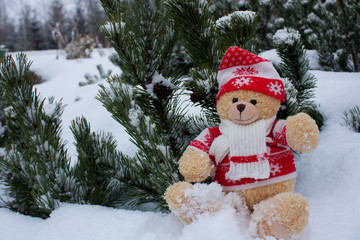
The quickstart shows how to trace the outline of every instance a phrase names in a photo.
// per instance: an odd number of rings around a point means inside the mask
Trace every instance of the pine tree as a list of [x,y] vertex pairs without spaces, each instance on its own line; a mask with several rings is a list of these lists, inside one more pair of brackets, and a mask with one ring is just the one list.
[[27,60],[24,54],[19,54],[16,61],[9,55],[1,66],[0,85],[1,90],[6,109],[6,114],[5,118],[8,129],[8,146],[6,150],[6,154],[0,163],[1,167],[0,178],[9,197],[4,206],[24,214],[44,218],[48,217],[51,211],[58,206],[58,202],[67,200],[70,196],[71,178],[67,153],[64,146],[64,142],[60,139],[61,131],[61,115],[63,111],[63,106],[61,102],[55,102],[53,98],[47,100],[43,99],[34,91],[29,69],[31,64]]
[[[166,205],[163,199],[164,192],[168,186],[183,179],[177,169],[177,161],[191,140],[204,128],[214,125],[219,121],[216,111],[215,101],[218,90],[216,77],[220,62],[226,50],[234,44],[253,52],[256,48],[254,43],[258,21],[256,14],[250,11],[238,11],[215,20],[206,1],[184,1],[176,0],[162,1],[136,0],[130,1],[100,0],[109,19],[109,21],[100,28],[116,51],[113,61],[122,69],[123,75],[109,77],[107,87],[102,86],[97,98],[112,115],[114,119],[122,125],[130,136],[130,140],[138,147],[138,151],[132,157],[116,151],[114,140],[108,135],[91,133],[89,125],[85,119],[77,119],[72,126],[79,155],[79,164],[76,168],[79,188],[77,191],[78,201],[86,203],[93,203],[113,206],[118,204],[134,207],[152,202],[155,208],[165,210]],[[202,108],[202,115],[196,118],[187,115],[186,111],[179,98],[184,87],[191,92],[190,99]],[[180,61],[175,56],[180,48],[184,58]],[[100,158],[103,154],[107,158]]]
[[282,62],[275,66],[282,77],[287,78],[285,85],[287,91],[286,94],[286,101],[278,115],[281,118],[287,118],[288,116],[303,112],[308,113],[316,122],[320,129],[323,125],[324,119],[313,100],[314,96],[314,89],[316,86],[316,79],[314,75],[309,72],[309,61],[306,54],[305,47],[302,43],[300,33],[294,29],[288,28],[278,30],[274,36],[274,44],[280,57]]
[[36,10],[32,9],[30,13],[28,25],[27,27],[28,29],[27,33],[28,35],[27,40],[28,38],[29,44],[28,49],[33,50],[40,50],[42,46],[43,39],[44,35],[43,37],[41,30],[42,24],[38,19]]
[[0,159],[2,156],[2,151],[1,149],[5,146],[7,137],[7,128],[5,118],[5,104],[3,91],[1,91],[0,96]]
[[177,169],[177,161],[191,140],[200,130],[202,124],[200,120],[187,116],[186,111],[179,98],[180,90],[179,81],[175,78],[167,78],[174,62],[173,54],[176,49],[177,37],[162,1],[137,0],[133,1],[100,0],[110,21],[100,28],[115,50],[121,63],[121,67],[127,78],[126,84],[121,76],[113,76],[108,81],[109,87],[102,86],[97,98],[112,115],[112,117],[124,127],[139,150],[132,157],[119,153],[119,160],[111,166],[111,177],[108,181],[111,193],[118,195],[116,203],[134,207],[146,203],[154,202],[154,208],[165,209],[166,205],[162,196],[169,185],[182,179]]
[[75,177],[74,200],[76,202],[88,204],[93,204],[109,206],[113,206],[117,201],[120,195],[116,189],[111,189],[110,183],[110,179],[114,177],[115,171],[119,169],[118,164],[120,161],[120,155],[116,149],[116,142],[110,134],[91,132],[90,124],[83,116],[72,121],[71,127],[75,140],[75,144],[78,156],[76,165],[74,167],[73,172]]
[[[318,5],[321,1],[316,0],[298,1],[288,0],[283,4],[276,5],[279,12],[279,16],[284,17],[284,24],[286,27],[290,27],[300,32],[303,44],[304,44],[306,49],[311,49],[315,46],[310,42],[314,32],[318,32],[314,29],[312,29],[309,20],[314,12]],[[326,29],[326,25],[325,27],[324,31]]]
[[313,1],[288,1],[285,5],[285,21],[287,25],[299,30],[302,35],[306,48],[313,48],[317,50],[319,54],[319,62],[325,70],[334,71],[360,71],[360,14],[360,6],[356,0],[352,0],[346,1],[342,0],[336,1],[326,1],[324,2],[312,0]]
[[254,12],[248,11],[237,11],[220,18],[215,21],[209,9],[209,4],[205,1],[190,1],[170,0],[166,2],[167,7],[171,13],[173,21],[181,39],[181,41],[189,57],[192,67],[188,73],[187,78],[184,84],[187,90],[191,91],[191,100],[197,105],[201,107],[210,125],[216,125],[219,121],[216,109],[215,99],[218,92],[217,79],[216,79],[219,66],[224,54],[229,47],[234,46],[239,46],[250,51],[255,51],[254,41],[258,22],[258,18]]
[[86,24],[85,14],[84,13],[84,9],[82,6],[82,1],[78,0],[77,0],[76,5],[76,7],[73,21],[74,23],[75,28],[77,29],[80,35],[84,35],[89,33],[89,28],[88,24]]
[[341,123],[341,125],[345,125],[347,126],[354,131],[360,133],[360,109],[359,105],[355,105],[354,107],[345,111],[344,110],[343,119],[343,123]]
[[95,38],[103,44],[105,43],[104,40],[104,36],[99,29],[99,24],[102,24],[105,20],[106,22],[106,16],[103,9],[102,9],[98,0],[87,0],[86,2],[85,0],[86,17],[87,25],[88,23],[89,33],[90,35]]
[[272,43],[272,37],[276,31],[278,29],[282,27],[284,23],[283,15],[282,13],[283,7],[282,9],[283,1],[281,0],[260,0],[262,1],[254,0],[249,0],[247,1],[241,1],[237,3],[240,11],[249,10],[257,13],[259,19],[258,28],[256,32],[256,40],[255,38],[257,52],[261,52],[273,48]]

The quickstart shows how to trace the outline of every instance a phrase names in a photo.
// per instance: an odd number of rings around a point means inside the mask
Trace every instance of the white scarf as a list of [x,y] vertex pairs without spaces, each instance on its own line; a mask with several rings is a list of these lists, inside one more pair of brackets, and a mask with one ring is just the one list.
[[[220,164],[223,159],[229,154],[230,164],[230,168],[226,175],[227,180],[239,180],[244,178],[267,179],[270,175],[270,169],[269,162],[267,158],[267,154],[266,137],[270,131],[276,118],[276,115],[268,119],[259,120],[253,123],[245,125],[240,125],[228,120],[223,120],[219,126],[220,131],[222,134],[214,140],[210,148],[209,153],[214,156],[217,164]],[[258,161],[256,162],[252,162],[236,163],[231,161],[232,157],[245,157],[248,156],[255,156]]]

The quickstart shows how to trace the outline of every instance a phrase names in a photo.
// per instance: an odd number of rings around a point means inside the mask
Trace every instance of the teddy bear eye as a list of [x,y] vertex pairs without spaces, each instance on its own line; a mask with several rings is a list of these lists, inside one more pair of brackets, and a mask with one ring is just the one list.
[[232,101],[233,103],[238,102],[238,98],[233,98]]
[[249,102],[252,103],[254,105],[258,104],[256,103],[258,102],[254,99],[253,99]]

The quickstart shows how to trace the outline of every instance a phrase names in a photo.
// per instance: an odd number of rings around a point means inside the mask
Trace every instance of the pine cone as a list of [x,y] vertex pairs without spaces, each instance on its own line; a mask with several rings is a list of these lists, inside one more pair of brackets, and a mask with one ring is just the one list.
[[191,93],[190,100],[194,103],[196,103],[200,101],[205,99],[205,96],[199,92],[195,90],[192,94]]
[[156,83],[154,84],[153,91],[155,95],[156,95],[159,100],[163,100],[168,98],[171,94],[173,90],[168,86],[164,85],[162,81],[158,83]]

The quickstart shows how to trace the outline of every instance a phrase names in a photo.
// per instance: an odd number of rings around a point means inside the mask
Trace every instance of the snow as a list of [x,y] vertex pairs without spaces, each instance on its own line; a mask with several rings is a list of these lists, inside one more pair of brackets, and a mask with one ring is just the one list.
[[[309,224],[300,236],[302,240],[317,240],[321,239],[334,240],[358,240],[360,235],[360,193],[359,189],[360,175],[360,134],[354,132],[347,127],[341,125],[343,112],[360,103],[360,73],[328,72],[313,70],[311,72],[318,79],[315,100],[325,118],[325,124],[321,132],[320,144],[313,152],[296,157],[298,176],[296,191],[302,194],[309,200],[310,208]],[[201,217],[190,225],[184,225],[175,215],[150,212],[144,212],[85,205],[61,204],[59,208],[52,212],[51,217],[46,220],[24,216],[6,209],[0,209],[0,225],[1,239],[56,240],[89,240],[93,239],[148,240],[165,240],[170,239],[181,240],[204,239],[251,240],[248,217],[240,216],[228,207],[213,216],[209,215]],[[68,60],[62,55],[56,61],[56,51],[27,52],[28,57],[34,61],[31,69],[47,80],[36,87],[43,97],[54,96],[56,102],[62,98],[66,106],[63,116],[63,135],[71,154],[75,154],[72,135],[69,129],[70,122],[77,116],[83,115],[89,120],[94,131],[108,131],[115,135],[119,149],[128,154],[134,154],[136,148],[128,140],[128,136],[123,127],[118,124],[98,101],[94,99],[99,89],[97,84],[79,87],[78,82],[83,80],[86,72],[97,73],[96,65],[100,63],[107,69],[112,69],[114,74],[121,72],[106,58],[114,51],[106,48],[106,56],[102,57],[95,51],[92,59]],[[280,61],[273,49],[260,55],[275,61]],[[321,69],[313,62],[314,58],[309,55],[312,69]],[[100,83],[107,85],[103,79]]]
[[[306,54],[309,60],[310,68],[312,70],[322,70],[322,68],[319,63],[319,57],[316,51],[317,50],[306,50]],[[275,49],[273,49],[260,53],[259,56],[261,57],[269,60],[272,62],[281,62],[281,59],[278,54],[277,54]]]
[[123,22],[117,23],[119,22],[108,22],[110,21],[107,22],[103,25],[101,26],[103,27],[109,32],[113,34],[116,32],[120,32],[121,29],[125,27],[125,23]]
[[[244,223],[248,221],[250,215],[247,207],[245,201],[239,195],[235,193],[231,193],[225,194],[222,190],[221,184],[216,183],[212,183],[208,185],[202,184],[194,184],[192,189],[187,189],[185,192],[186,199],[188,199],[188,204],[184,205],[175,211],[174,210],[174,214],[184,216],[188,219],[196,219],[196,221],[213,216],[215,211],[219,210],[223,211],[228,210],[233,214],[237,216],[237,221],[240,221]],[[234,211],[234,207],[239,210],[236,212]],[[201,215],[197,214],[201,211]],[[247,226],[243,223],[243,227]],[[196,208],[192,207],[196,205]],[[215,217],[217,214],[215,212]]]
[[[92,131],[104,131],[112,133],[125,154],[133,155],[136,148],[135,145],[128,141],[129,137],[122,126],[112,119],[110,114],[95,97],[99,90],[98,84],[108,85],[105,79],[94,84],[79,87],[79,82],[84,81],[84,73],[99,74],[96,65],[101,63],[105,71],[111,69],[113,74],[120,74],[120,69],[113,65],[107,57],[115,51],[111,49],[103,49],[101,50],[95,50],[92,54],[92,58],[86,59],[70,60],[66,60],[65,56],[61,51],[58,61],[56,58],[56,50],[34,51],[26,52],[28,59],[33,61],[31,69],[45,79],[44,83],[35,86],[41,96],[47,98],[54,96],[56,101],[62,100],[63,104],[66,105],[62,118],[63,122],[63,137],[67,142],[66,146],[72,159],[76,159],[76,150],[72,133],[69,127],[72,120],[78,117],[85,116],[90,123]],[[101,51],[104,51],[105,55],[101,56]]]
[[176,88],[176,86],[169,81],[170,80],[165,79],[162,75],[157,72],[154,75],[151,83],[146,85],[147,91],[151,96],[155,98],[156,96],[154,92],[154,87],[156,84],[160,84],[167,87],[172,90]]
[[293,44],[295,40],[299,40],[301,36],[299,32],[296,30],[289,28],[283,28],[285,29],[281,29],[277,30],[277,31],[273,37],[273,39],[274,43],[278,45],[283,44],[291,45]]
[[236,17],[248,20],[254,21],[255,17],[256,17],[256,13],[252,11],[247,10],[245,11],[236,11],[228,15],[222,17],[217,20],[216,23],[217,26],[221,26],[229,24],[231,20],[231,18],[236,18]]
[[336,4],[336,0],[326,0],[324,4],[327,5],[332,5]]
[[269,0],[260,0],[260,4],[265,6],[269,6],[271,3],[271,1]]

